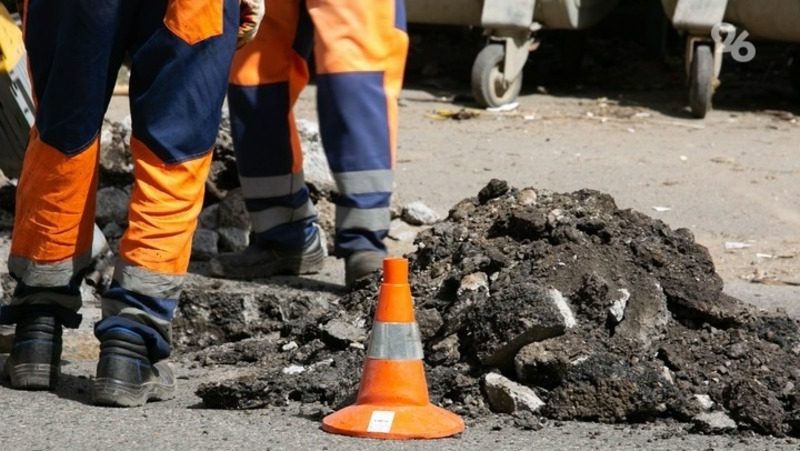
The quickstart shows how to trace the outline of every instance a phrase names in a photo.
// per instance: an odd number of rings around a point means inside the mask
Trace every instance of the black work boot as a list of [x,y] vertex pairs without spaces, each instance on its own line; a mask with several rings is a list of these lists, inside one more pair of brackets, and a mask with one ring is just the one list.
[[360,251],[352,254],[345,258],[345,281],[347,287],[352,287],[361,281],[367,278],[376,272],[381,270],[383,266],[383,261],[387,255],[385,252],[377,251]]
[[290,275],[313,274],[317,273],[322,269],[326,252],[321,231],[317,230],[313,238],[303,248],[286,250],[263,247],[253,243],[242,252],[220,254],[210,262],[209,272],[211,276],[247,280],[269,277],[275,275]]
[[5,373],[9,376],[12,388],[27,390],[48,390],[54,388],[60,373],[60,360],[62,349],[62,326],[60,322],[55,316],[38,313],[29,313],[23,315],[16,324],[14,340],[10,354],[5,363]]
[[140,406],[151,400],[165,400],[174,397],[175,387],[175,379],[171,368],[165,360],[151,363],[144,339],[136,333],[118,329],[111,329],[101,337],[101,348],[96,377],[94,381],[94,403],[100,405],[123,407]]

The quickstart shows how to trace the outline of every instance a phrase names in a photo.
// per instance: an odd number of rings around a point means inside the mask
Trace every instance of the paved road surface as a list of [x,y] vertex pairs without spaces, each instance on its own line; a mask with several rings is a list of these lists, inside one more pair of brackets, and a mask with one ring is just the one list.
[[[723,104],[703,122],[686,119],[681,107],[683,93],[678,91],[617,102],[601,99],[614,93],[583,93],[579,98],[526,94],[517,110],[506,114],[481,113],[477,118],[463,121],[433,118],[435,110],[460,108],[422,90],[404,91],[397,182],[400,201],[422,200],[441,213],[463,197],[474,195],[491,177],[506,178],[514,185],[543,187],[560,191],[589,187],[612,193],[620,206],[638,209],[675,227],[688,227],[712,253],[730,293],[768,309],[782,309],[800,318],[799,288],[791,285],[800,279],[800,160],[796,157],[800,126],[796,121],[770,113],[742,112]],[[88,405],[93,362],[81,361],[64,365],[65,381],[56,393],[20,393],[0,386],[0,449],[346,449],[426,449],[449,450],[480,449],[514,450],[535,449],[800,449],[798,440],[743,436],[727,437],[687,435],[682,425],[615,426],[577,423],[551,424],[539,431],[522,431],[507,427],[495,430],[498,420],[470,426],[462,438],[426,443],[393,443],[356,440],[327,435],[319,430],[317,421],[276,409],[236,412],[204,410],[192,390],[199,380],[220,375],[199,374],[183,365],[178,368],[182,385],[176,400],[130,410],[98,408]],[[313,89],[308,89],[298,105],[298,116],[314,119]],[[341,262],[329,261],[325,278],[341,279]],[[116,98],[109,113],[117,119],[125,113],[125,99]],[[750,246],[736,250],[725,249],[725,242],[740,242]],[[779,285],[751,284],[753,278]]]

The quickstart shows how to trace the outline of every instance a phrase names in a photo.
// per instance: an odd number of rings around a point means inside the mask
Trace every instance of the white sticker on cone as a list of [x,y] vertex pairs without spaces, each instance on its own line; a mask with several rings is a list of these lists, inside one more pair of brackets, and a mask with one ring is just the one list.
[[373,411],[367,428],[367,432],[388,433],[391,431],[392,426],[395,415],[395,411]]

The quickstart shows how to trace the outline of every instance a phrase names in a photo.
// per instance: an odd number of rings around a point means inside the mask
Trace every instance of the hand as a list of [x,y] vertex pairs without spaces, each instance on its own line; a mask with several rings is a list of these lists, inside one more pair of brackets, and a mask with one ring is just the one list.
[[252,40],[257,33],[265,12],[265,7],[264,0],[240,0],[240,22],[238,31],[237,48],[240,48]]

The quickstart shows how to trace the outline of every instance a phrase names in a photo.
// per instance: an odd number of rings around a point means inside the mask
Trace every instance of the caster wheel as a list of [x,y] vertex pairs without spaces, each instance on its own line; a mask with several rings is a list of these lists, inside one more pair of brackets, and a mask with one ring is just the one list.
[[513,102],[518,97],[522,84],[522,72],[514,80],[506,80],[503,72],[505,53],[504,46],[499,43],[492,43],[483,48],[479,53],[473,65],[471,79],[472,91],[476,101],[483,107],[496,107]]
[[714,58],[712,46],[709,44],[699,44],[695,50],[693,59],[691,63],[689,78],[689,99],[691,111],[694,117],[703,119],[712,107],[712,98],[714,90]]

